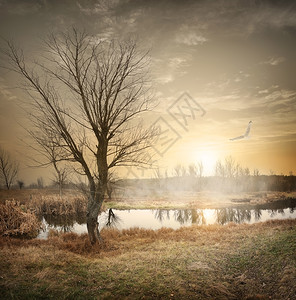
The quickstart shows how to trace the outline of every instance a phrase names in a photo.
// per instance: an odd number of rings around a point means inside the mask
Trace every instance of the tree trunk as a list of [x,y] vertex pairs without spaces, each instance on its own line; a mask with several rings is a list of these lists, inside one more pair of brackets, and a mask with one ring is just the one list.
[[100,142],[100,147],[98,147],[97,158],[97,164],[99,172],[99,179],[97,184],[95,183],[94,178],[90,177],[89,176],[90,192],[88,203],[87,222],[88,234],[92,245],[98,241],[102,243],[102,239],[100,235],[98,225],[99,225],[97,221],[100,210],[104,200],[105,195],[107,188],[108,178],[107,149],[107,140],[106,135]]
[[92,245],[96,243],[97,241],[102,242],[102,239],[100,235],[98,227],[99,223],[97,221],[97,217],[89,215],[87,218],[87,228],[90,241]]
[[102,238],[101,238],[98,226],[99,225],[98,220],[98,218],[104,198],[105,193],[106,185],[102,184],[96,184],[93,178],[89,178],[89,184],[90,192],[88,197],[87,220],[87,228],[89,237],[91,244],[95,244],[97,242],[102,242]]
[[97,192],[93,193],[91,192],[89,196],[88,202],[87,221],[87,228],[89,237],[91,244],[95,244],[97,241],[102,242],[102,239],[100,235],[98,225],[99,227],[98,218],[100,211],[104,198],[102,193],[97,191]]

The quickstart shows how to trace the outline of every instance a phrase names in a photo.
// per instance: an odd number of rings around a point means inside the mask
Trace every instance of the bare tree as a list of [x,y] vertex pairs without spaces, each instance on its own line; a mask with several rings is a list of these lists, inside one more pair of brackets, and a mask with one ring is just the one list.
[[202,161],[199,161],[197,165],[197,171],[196,169],[197,173],[197,174],[199,178],[203,177],[204,167]]
[[74,164],[75,171],[87,177],[89,190],[87,214],[87,225],[90,242],[94,243],[101,239],[99,232],[97,220],[104,198],[107,187],[109,170],[115,167],[149,164],[143,151],[149,148],[151,144],[151,140],[155,135],[155,130],[144,128],[141,124],[141,113],[151,109],[150,81],[147,75],[149,58],[146,52],[140,51],[134,41],[117,42],[113,41],[100,41],[74,29],[68,32],[57,35],[52,33],[45,42],[46,51],[43,57],[43,62],[33,63],[33,67],[25,60],[23,52],[16,48],[12,42],[7,42],[8,48],[4,53],[10,63],[9,68],[22,76],[27,82],[26,88],[32,97],[33,107],[31,117],[34,121],[37,135],[40,128],[46,127],[50,129],[50,134],[57,148],[63,152],[63,160]]
[[226,173],[225,168],[223,164],[219,159],[216,163],[215,168],[215,176],[223,177],[223,179],[226,175]]
[[181,176],[184,177],[187,175],[187,171],[185,166],[181,166]]
[[113,199],[112,198],[112,195],[114,192],[117,184],[118,178],[115,172],[109,172],[108,175],[108,180],[106,189],[106,193],[109,200]]
[[[44,124],[39,124],[38,131],[34,130],[27,130],[29,134],[34,140],[36,145],[31,145],[29,146],[42,156],[46,160],[42,162],[33,157],[33,160],[38,166],[43,167],[47,167],[48,165],[52,165],[55,172],[54,178],[54,182],[58,185],[60,197],[62,196],[62,191],[67,179],[69,175],[70,170],[65,163],[65,159],[68,155],[64,148],[59,146],[63,142],[61,136],[55,135],[49,127]],[[32,119],[33,123],[36,120]]]
[[37,185],[38,189],[43,189],[44,187],[44,182],[43,177],[38,177],[37,180]]
[[154,170],[154,178],[158,179],[158,180],[162,178],[163,178],[162,172],[161,171],[159,167],[156,167]]
[[196,164],[192,163],[188,166],[188,172],[190,176],[194,177],[198,176],[197,177],[201,178],[203,175],[204,167],[202,161],[200,161]]
[[0,148],[0,179],[7,189],[10,189],[17,175],[19,166],[17,162],[13,161],[9,155],[4,149]]
[[259,176],[260,174],[260,172],[256,167],[253,171],[253,176]]
[[24,186],[24,182],[21,180],[17,180],[17,183],[19,187],[19,189],[22,189]]
[[225,173],[226,177],[231,178],[233,178],[237,176],[239,168],[239,165],[232,156],[229,156],[225,158],[225,166],[224,164]]
[[188,170],[189,176],[194,177],[197,175],[197,166],[193,163],[192,163],[188,165]]
[[176,177],[180,177],[182,173],[182,165],[180,164],[178,164],[174,167],[173,172],[174,170],[174,174]]

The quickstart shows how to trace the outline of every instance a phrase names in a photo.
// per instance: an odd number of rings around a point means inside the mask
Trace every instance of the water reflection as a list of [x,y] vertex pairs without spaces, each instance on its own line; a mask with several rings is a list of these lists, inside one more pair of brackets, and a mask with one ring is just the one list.
[[252,214],[251,210],[247,209],[242,209],[234,208],[236,209],[230,208],[226,208],[222,209],[218,209],[216,210],[217,218],[217,223],[223,225],[227,223],[232,222],[240,224],[240,223],[247,222],[249,223],[251,220]]
[[117,214],[113,212],[113,209],[109,209],[106,215],[106,221],[102,223],[107,227],[111,227],[118,228],[122,222],[121,218]]
[[[274,219],[296,218],[296,214],[295,210],[296,204],[296,199],[289,199],[286,201],[280,201],[256,206],[256,208],[246,207],[238,207],[214,209],[188,209],[168,210],[164,209],[154,210],[117,210],[111,209],[101,214],[98,221],[101,229],[106,226],[111,227],[115,227],[119,229],[126,229],[134,227],[138,227],[150,229],[158,229],[162,227],[168,227],[176,229],[182,226],[188,226],[192,224],[202,225],[215,224],[219,224],[223,225],[230,222],[239,223],[252,223]],[[55,228],[64,232],[71,231],[79,233],[86,232],[86,216],[50,216],[43,217],[43,223],[46,225],[47,231],[51,228]],[[47,234],[43,234],[41,238],[46,238]]]
[[86,222],[86,216],[84,215],[77,214],[75,215],[61,215],[57,216],[53,215],[47,215],[39,216],[39,218],[43,225],[43,228],[38,237],[43,238],[47,238],[48,233],[50,229],[57,229],[58,231],[65,232],[71,232],[78,225],[84,225]]

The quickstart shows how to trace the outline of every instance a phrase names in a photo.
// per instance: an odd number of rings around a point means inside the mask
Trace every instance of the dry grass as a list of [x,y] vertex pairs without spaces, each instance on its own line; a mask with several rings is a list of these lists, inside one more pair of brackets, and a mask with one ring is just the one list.
[[296,220],[266,222],[252,225],[239,225],[231,224],[224,226],[217,225],[184,227],[178,230],[166,229],[156,230],[133,229],[120,231],[108,228],[101,233],[106,243],[90,247],[87,235],[78,235],[71,233],[61,234],[53,231],[49,240],[21,240],[5,237],[0,238],[0,291],[5,299],[38,298],[72,299],[76,298],[89,299],[265,299],[295,299],[296,293],[296,239]]
[[181,192],[167,193],[166,195],[153,197],[148,196],[146,197],[133,197],[133,196],[122,198],[115,198],[110,201],[106,201],[106,205],[109,207],[119,209],[188,209],[221,208],[237,206],[237,207],[247,205],[253,206],[284,200],[290,198],[296,198],[296,192],[271,192],[273,191],[263,192],[241,193],[240,194],[234,193],[226,193],[206,191],[200,192],[185,192]]
[[[268,203],[289,198],[296,198],[296,192],[287,193],[281,192],[265,192],[243,193],[238,194],[204,191],[202,192],[176,192],[172,194],[168,193],[164,196],[146,197],[130,197],[115,198],[110,201],[106,198],[105,203],[106,208],[121,209],[187,209],[218,208],[238,206],[247,204],[254,205]],[[15,200],[39,212],[45,211],[48,214],[71,214],[76,211],[84,214],[86,210],[86,200],[83,194],[76,190],[65,190],[64,195],[60,198],[57,190],[44,189],[36,190],[30,190],[25,189],[21,190],[0,190],[0,203],[5,203],[6,200]]]
[[49,196],[34,197],[28,202],[29,206],[35,210],[36,214],[43,215],[41,214],[54,215],[70,215],[81,214],[86,213],[87,205],[86,199],[84,197],[66,196],[63,197],[51,195]]
[[44,214],[51,215],[66,215],[85,214],[87,207],[87,201],[85,197],[78,191],[74,190],[70,190],[64,191],[64,195],[61,197],[59,196],[58,191],[54,190],[43,189],[37,190],[0,190],[0,203],[5,203],[6,200],[16,201],[26,206],[35,211],[36,214],[40,215]]
[[28,210],[27,210],[25,206],[21,206],[19,202],[13,201],[6,201],[6,204],[0,204],[0,235],[11,236],[36,237],[41,227],[40,223],[37,219],[34,213]]

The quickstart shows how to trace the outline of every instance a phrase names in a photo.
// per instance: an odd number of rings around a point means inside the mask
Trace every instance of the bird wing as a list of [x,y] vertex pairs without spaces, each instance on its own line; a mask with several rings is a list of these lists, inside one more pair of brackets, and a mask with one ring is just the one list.
[[248,126],[244,135],[246,138],[248,136],[251,128],[251,124],[253,123],[249,122]]
[[231,141],[236,140],[242,139],[246,136],[243,135],[241,136],[240,136],[233,138],[230,139]]

